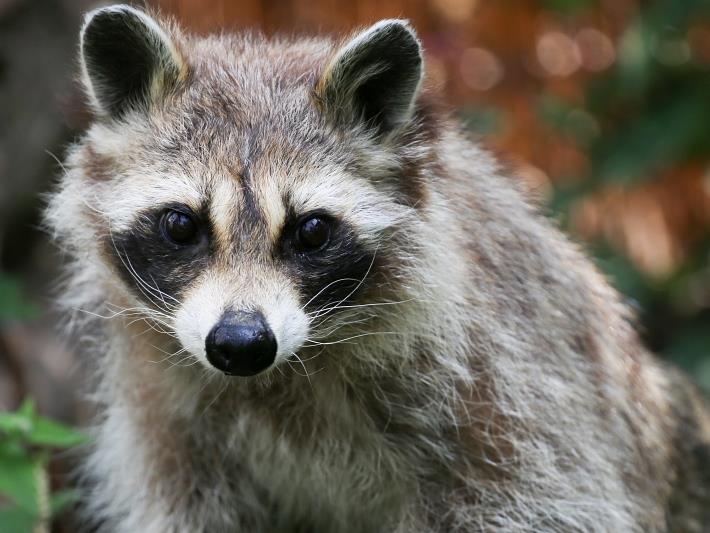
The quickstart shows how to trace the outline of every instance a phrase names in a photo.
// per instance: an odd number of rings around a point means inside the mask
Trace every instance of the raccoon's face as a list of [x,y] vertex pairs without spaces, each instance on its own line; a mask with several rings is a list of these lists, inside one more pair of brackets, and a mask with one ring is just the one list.
[[102,257],[121,278],[120,285],[140,308],[177,337],[183,349],[209,367],[230,375],[253,376],[295,356],[305,346],[316,346],[344,322],[328,323],[329,317],[387,292],[388,278],[396,268],[390,254],[397,227],[407,223],[414,210],[397,180],[403,162],[395,140],[410,127],[421,76],[421,48],[411,29],[402,21],[382,21],[337,49],[327,42],[308,41],[292,45],[255,40],[190,40],[164,28],[145,14],[124,5],[90,12],[82,31],[82,76],[98,118],[83,143],[83,186],[92,197]]

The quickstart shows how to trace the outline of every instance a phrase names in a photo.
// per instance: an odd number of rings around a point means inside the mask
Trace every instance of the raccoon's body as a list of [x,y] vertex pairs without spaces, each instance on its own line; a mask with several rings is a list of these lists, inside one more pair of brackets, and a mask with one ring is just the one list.
[[451,531],[520,532],[698,532],[710,530],[710,423],[704,402],[686,379],[653,359],[640,345],[625,306],[596,270],[545,218],[536,213],[488,154],[471,144],[422,87],[421,47],[404,21],[384,21],[341,43],[324,40],[269,41],[259,36],[191,37],[130,7],[118,6],[89,13],[82,34],[82,74],[97,119],[69,154],[63,179],[49,206],[47,220],[72,257],[66,306],[89,312],[95,337],[96,401],[100,409],[93,450],[85,465],[87,518],[105,532],[428,532]]

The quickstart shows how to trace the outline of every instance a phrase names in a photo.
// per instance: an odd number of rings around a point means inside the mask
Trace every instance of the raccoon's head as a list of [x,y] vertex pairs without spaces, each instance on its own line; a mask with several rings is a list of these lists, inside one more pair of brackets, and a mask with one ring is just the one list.
[[232,375],[254,375],[277,365],[307,347],[330,343],[334,330],[348,325],[341,312],[388,301],[407,285],[404,263],[417,244],[398,231],[418,224],[417,203],[422,200],[421,174],[426,155],[427,115],[417,100],[423,71],[421,47],[412,29],[402,20],[384,20],[340,44],[325,40],[269,41],[259,36],[195,38],[128,6],[113,6],[88,13],[81,35],[82,78],[96,119],[68,160],[69,171],[50,208],[50,220],[82,254],[93,248],[118,293],[125,294],[136,312],[145,314],[175,337],[186,351],[208,367]]

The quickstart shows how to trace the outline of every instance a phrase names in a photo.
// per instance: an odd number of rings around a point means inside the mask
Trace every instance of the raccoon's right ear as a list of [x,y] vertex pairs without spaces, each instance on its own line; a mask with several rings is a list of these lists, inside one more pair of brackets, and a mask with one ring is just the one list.
[[345,124],[362,123],[377,135],[384,136],[404,125],[411,119],[422,78],[422,52],[420,42],[411,26],[406,20],[391,19],[381,21],[355,36],[338,49],[325,68],[316,85],[314,93],[318,103],[332,119]]
[[119,119],[129,110],[146,109],[150,103],[178,85],[186,74],[186,66],[174,43],[166,32],[156,21],[143,12],[127,5],[115,5],[88,12],[81,33],[81,60],[82,78],[92,105],[100,115]]

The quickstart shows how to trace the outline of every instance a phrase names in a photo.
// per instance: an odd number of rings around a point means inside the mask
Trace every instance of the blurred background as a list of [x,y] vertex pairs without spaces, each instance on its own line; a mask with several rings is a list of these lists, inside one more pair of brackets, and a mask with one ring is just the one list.
[[[410,18],[424,42],[429,82],[439,86],[474,137],[498,154],[565,229],[587,250],[639,314],[641,332],[647,344],[662,357],[687,369],[704,389],[710,390],[710,0],[350,0],[344,3],[333,0],[160,0],[143,4],[173,15],[192,31],[207,32],[217,29],[261,28],[266,34],[338,33],[388,17]],[[53,287],[59,278],[61,258],[39,227],[42,194],[50,189],[68,144],[80,134],[88,120],[75,82],[77,37],[83,11],[102,4],[83,0],[0,0],[0,411],[15,409],[26,395],[35,398],[41,413],[71,424],[85,417],[76,392],[82,368],[74,344],[62,338],[57,326],[60,318],[53,309]]]

